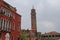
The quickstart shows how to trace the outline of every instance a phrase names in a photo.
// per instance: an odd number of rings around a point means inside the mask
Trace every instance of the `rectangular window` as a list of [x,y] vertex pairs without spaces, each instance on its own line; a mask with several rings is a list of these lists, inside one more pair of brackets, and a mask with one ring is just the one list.
[[12,30],[16,29],[15,28],[15,24],[13,22],[12,24]]
[[12,40],[14,40],[14,37],[12,35]]
[[15,19],[15,14],[13,14],[13,19]]
[[6,30],[6,20],[4,20],[4,30]]
[[4,19],[1,21],[3,21],[2,24],[2,31],[4,27]]
[[0,11],[1,13],[1,9],[0,7]]
[[7,31],[10,31],[10,22],[8,20],[7,25]]
[[4,14],[5,15],[9,17],[12,17],[13,19],[13,15],[8,11],[4,9],[1,10],[0,8],[0,13],[3,12]]
[[5,26],[5,20],[4,19],[0,19],[0,29],[2,29],[3,30]]
[[1,28],[1,18],[0,20],[0,30]]
[[9,14],[5,9],[5,15],[8,16]]
[[10,15],[10,19],[13,19],[13,15],[11,13]]
[[0,29],[2,29],[2,20],[0,18]]
[[3,20],[2,25],[2,30],[7,31],[11,30],[10,29],[10,22],[6,20]]
[[6,20],[7,24],[6,22],[7,32],[9,29],[7,28],[9,28],[8,24],[10,23],[7,21]]
[[10,31],[10,22],[8,22],[8,31]]
[[9,18],[11,14],[9,12]]
[[6,30],[5,26],[6,24],[5,23],[6,21],[4,19],[4,25],[3,29]]
[[1,21],[1,27],[2,29],[3,20],[2,18]]
[[4,21],[3,25],[4,23],[2,30],[6,31],[7,23],[7,21],[6,20],[2,20]]
[[20,40],[19,36],[17,40]]
[[2,36],[0,32],[0,40],[2,40]]
[[18,31],[20,31],[21,27],[20,29],[20,24],[18,24]]
[[21,22],[21,18],[19,16],[18,21]]

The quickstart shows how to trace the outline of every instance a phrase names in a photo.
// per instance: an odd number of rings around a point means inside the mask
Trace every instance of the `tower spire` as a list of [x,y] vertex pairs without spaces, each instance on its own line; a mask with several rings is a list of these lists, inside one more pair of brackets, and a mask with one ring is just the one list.
[[32,6],[31,13],[31,24],[32,32],[36,33],[37,32],[37,28],[36,19],[36,12],[34,8],[34,6]]
[[34,5],[33,4],[32,9],[34,9]]

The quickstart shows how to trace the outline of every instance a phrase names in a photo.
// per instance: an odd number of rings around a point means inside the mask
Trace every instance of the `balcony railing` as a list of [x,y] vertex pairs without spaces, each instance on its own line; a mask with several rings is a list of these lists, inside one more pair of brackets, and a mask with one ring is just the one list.
[[4,31],[10,31],[10,28],[8,28],[4,27],[3,30]]
[[10,33],[11,32],[10,28],[6,29],[8,28],[2,28],[1,26],[0,31],[1,32],[6,32]]

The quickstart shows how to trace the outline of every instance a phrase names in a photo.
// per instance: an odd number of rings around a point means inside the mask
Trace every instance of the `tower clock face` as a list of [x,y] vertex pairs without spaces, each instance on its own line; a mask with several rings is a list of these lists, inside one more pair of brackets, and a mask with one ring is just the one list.
[[35,16],[35,13],[32,13],[32,16]]

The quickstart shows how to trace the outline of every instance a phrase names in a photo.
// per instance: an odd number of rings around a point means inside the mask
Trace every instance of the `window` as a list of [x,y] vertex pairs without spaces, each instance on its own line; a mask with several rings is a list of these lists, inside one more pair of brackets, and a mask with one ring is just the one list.
[[14,37],[12,35],[12,40],[14,40]]
[[59,36],[60,38],[60,35]]
[[20,31],[20,24],[18,24],[18,31]]
[[3,19],[1,19],[1,28],[3,28]]
[[1,8],[0,11],[0,16],[3,14],[3,10]]
[[19,36],[17,40],[20,40]]
[[5,10],[5,15],[8,16],[9,16],[9,12]]
[[0,30],[1,28],[1,18],[0,20]]
[[51,37],[51,35],[48,36]]
[[[6,30],[9,31],[10,29],[10,22],[4,19],[0,19],[0,29],[4,30],[5,32]],[[14,25],[13,24],[13,26],[14,26]]]
[[55,35],[58,37],[60,37],[60,35]]
[[3,14],[5,14],[5,10],[3,8],[2,10]]
[[0,40],[2,40],[2,36],[0,32]]
[[2,31],[4,27],[4,19],[2,19]]
[[13,19],[15,19],[15,14],[13,14]]
[[54,35],[51,36],[54,37]]
[[13,22],[12,24],[12,30],[16,29],[15,28],[15,26]]
[[1,10],[0,8],[0,12],[1,14]]
[[8,21],[6,19],[6,29],[8,32]]
[[6,24],[7,30],[8,32],[10,28],[9,21],[7,21],[7,26]]
[[7,16],[10,17],[14,18],[13,17],[13,15],[8,11],[4,9],[1,10],[0,8],[0,13],[2,13]]
[[21,20],[20,16],[18,19],[19,23]]
[[8,22],[8,31],[10,31],[10,22]]
[[2,19],[0,19],[0,29],[2,29]]
[[5,26],[6,20],[2,20],[4,21],[3,23],[4,25],[3,24],[3,29],[6,30]]
[[7,21],[8,20],[4,20],[5,22],[4,21],[5,25],[4,30],[7,30],[7,24],[8,26]]

